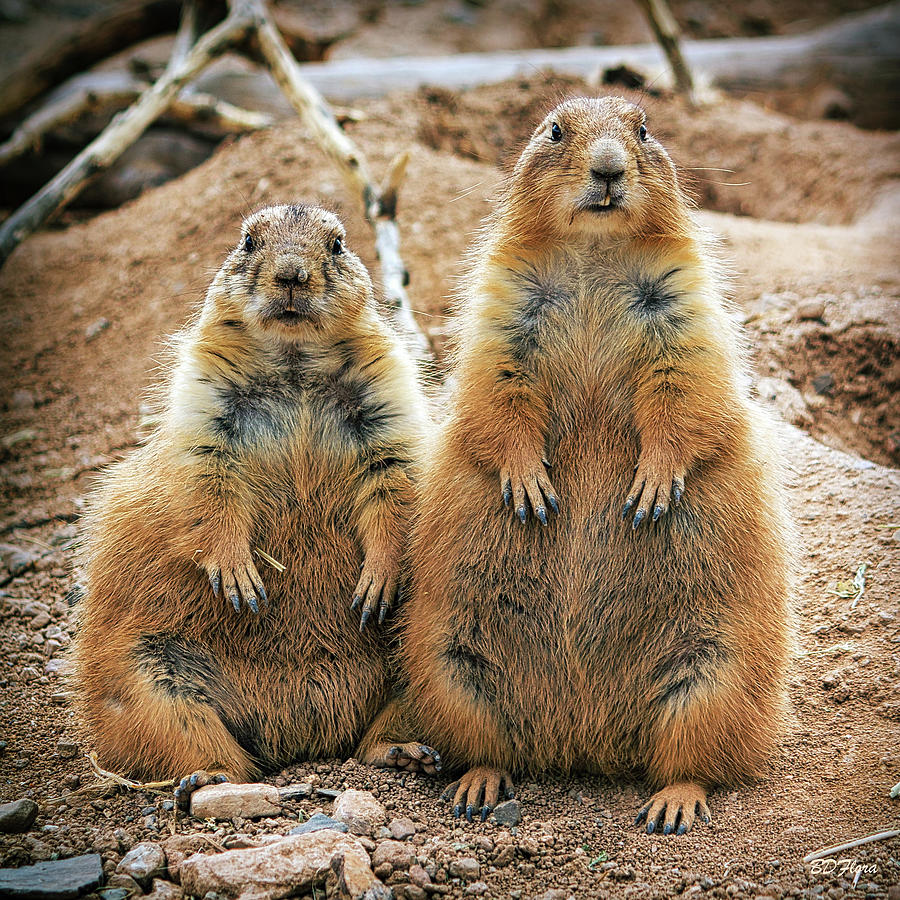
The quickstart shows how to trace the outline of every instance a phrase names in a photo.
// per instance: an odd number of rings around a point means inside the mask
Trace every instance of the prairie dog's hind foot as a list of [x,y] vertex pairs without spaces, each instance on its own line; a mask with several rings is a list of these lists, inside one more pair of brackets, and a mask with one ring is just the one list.
[[674,833],[681,835],[690,831],[698,814],[704,823],[709,823],[712,819],[706,800],[706,790],[695,782],[680,782],[668,786],[657,792],[640,811],[635,820],[635,825],[642,825],[646,820],[646,830],[649,835],[660,830],[665,836]]
[[442,795],[442,799],[453,802],[453,816],[460,819],[464,809],[466,819],[472,823],[475,813],[480,813],[480,819],[483,823],[502,797],[508,799],[514,798],[514,788],[512,778],[508,772],[493,767],[472,767],[461,779],[449,785]]
[[178,808],[186,812],[189,808],[191,796],[197,790],[208,785],[220,784],[231,781],[227,775],[221,772],[211,773],[204,770],[199,770],[181,779],[174,791],[175,804]]
[[383,742],[372,747],[365,756],[363,762],[367,764],[382,768],[391,768],[407,772],[420,772],[430,775],[434,775],[442,769],[442,761],[439,753],[429,746],[415,742],[399,743]]

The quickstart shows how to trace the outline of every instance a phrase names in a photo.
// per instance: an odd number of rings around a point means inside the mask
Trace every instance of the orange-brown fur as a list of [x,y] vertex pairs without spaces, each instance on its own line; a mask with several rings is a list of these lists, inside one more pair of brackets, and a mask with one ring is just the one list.
[[[360,613],[349,608],[355,593],[366,617],[385,611],[395,593],[428,416],[412,364],[400,340],[377,312],[368,273],[358,258],[343,246],[344,229],[334,215],[310,206],[262,209],[245,223],[241,239],[215,278],[199,315],[177,338],[177,358],[160,424],[149,442],[105,474],[90,503],[86,526],[87,593],[80,614],[76,656],[84,716],[104,766],[151,778],[173,777],[197,769],[218,770],[239,781],[296,758],[349,754],[389,694],[387,648],[376,627],[360,628]],[[283,573],[261,565],[260,550],[287,566]]]
[[789,646],[789,544],[777,461],[765,417],[748,395],[740,333],[725,304],[712,252],[697,226],[664,149],[643,131],[644,112],[621,99],[564,102],[536,128],[476,249],[460,312],[455,397],[422,477],[421,510],[412,537],[413,593],[404,615],[402,649],[412,707],[384,718],[397,732],[415,723],[418,736],[439,748],[451,767],[477,767],[456,790],[457,809],[496,803],[500,771],[641,771],[659,789],[649,819],[664,811],[666,831],[689,829],[709,787],[761,774],[785,721],[784,678]]

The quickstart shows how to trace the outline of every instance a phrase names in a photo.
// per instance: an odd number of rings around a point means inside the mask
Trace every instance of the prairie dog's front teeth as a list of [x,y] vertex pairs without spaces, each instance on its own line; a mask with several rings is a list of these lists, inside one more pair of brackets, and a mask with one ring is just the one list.
[[600,206],[604,207],[609,205],[611,201],[611,197],[608,193],[605,198],[601,201]]

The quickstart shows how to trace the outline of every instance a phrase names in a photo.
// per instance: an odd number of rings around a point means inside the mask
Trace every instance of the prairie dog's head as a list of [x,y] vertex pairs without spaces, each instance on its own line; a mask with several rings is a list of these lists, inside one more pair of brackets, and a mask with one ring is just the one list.
[[332,330],[343,323],[355,320],[372,294],[371,280],[364,263],[345,246],[345,229],[337,217],[324,209],[300,204],[264,208],[245,220],[237,246],[228,257],[215,281],[216,292],[232,302],[238,301],[244,318],[251,324],[288,340],[306,339]]
[[595,99],[582,98],[566,101],[554,109],[535,131],[512,172],[508,209],[524,209],[518,220],[526,229],[563,236],[579,233],[616,236],[668,234],[677,230],[686,210],[672,160],[648,130],[645,111],[618,96]]

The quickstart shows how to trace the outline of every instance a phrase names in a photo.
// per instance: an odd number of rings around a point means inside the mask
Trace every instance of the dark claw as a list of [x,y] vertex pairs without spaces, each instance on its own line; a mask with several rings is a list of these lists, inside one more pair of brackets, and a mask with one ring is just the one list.
[[506,799],[515,799],[515,792],[511,787],[507,786],[505,793]]
[[652,519],[655,523],[661,516],[665,510],[663,506],[657,505],[654,509]]
[[387,607],[384,603],[380,603],[379,606],[378,623],[381,624],[383,623],[387,613]]
[[259,607],[255,596],[252,593],[247,600],[247,603],[251,610],[255,614],[259,614]]
[[212,778],[210,783],[215,784],[228,783],[228,777],[224,774],[219,774]]
[[686,833],[687,829],[686,825],[683,821],[678,827],[677,831],[677,835],[682,835]]
[[635,501],[634,499],[628,499],[624,505],[622,512],[622,518],[625,519],[628,513],[633,506]]
[[198,780],[198,773],[193,773],[189,778],[189,786],[196,788]]
[[217,570],[210,575],[210,581],[214,595],[214,596],[218,598],[221,587],[221,577],[220,572]]
[[538,507],[536,511],[537,516],[540,521],[542,525],[546,526],[548,524],[548,520],[545,508],[543,507]]
[[504,486],[502,492],[503,501],[505,507],[509,508],[511,502],[512,496],[511,484],[508,481]]
[[461,804],[456,804],[453,808],[453,813],[454,817],[458,819],[461,817],[463,808]]
[[360,631],[364,630],[371,616],[371,608],[365,608],[361,614]]
[[649,808],[649,805],[641,809],[637,815],[633,823],[635,826],[639,825],[646,820]]
[[663,835],[667,835],[671,834],[674,830],[674,826],[668,823],[666,823],[663,830]]
[[264,587],[261,583],[258,587],[258,592],[260,597],[264,604],[268,605],[268,598]]
[[521,523],[524,524],[526,520],[527,512],[524,506],[517,508],[516,512],[519,518]]
[[709,824],[711,821],[710,817],[706,815],[702,815],[702,820],[704,824]]
[[554,513],[558,515],[559,513],[559,506],[558,502],[556,498],[551,496],[547,499]]
[[485,822],[492,811],[492,807],[486,805],[482,807],[481,816],[480,815],[481,822]]
[[676,483],[673,487],[673,494],[675,504],[679,503],[683,495],[681,489]]
[[351,602],[350,610],[354,611],[358,608],[362,601],[362,597],[358,595],[354,595]]
[[645,518],[646,514],[644,510],[639,509],[635,515],[633,522],[633,529],[637,529]]
[[229,594],[229,598],[236,612],[240,612],[240,596],[237,592]]
[[399,755],[400,751],[400,747],[396,746],[392,746],[387,752],[387,756],[390,758],[393,758]]
[[656,826],[656,821],[649,821],[647,825],[646,830],[647,834],[651,834],[654,833]]
[[468,822],[472,822],[473,818],[473,815],[475,808],[472,804],[466,806],[466,818]]

